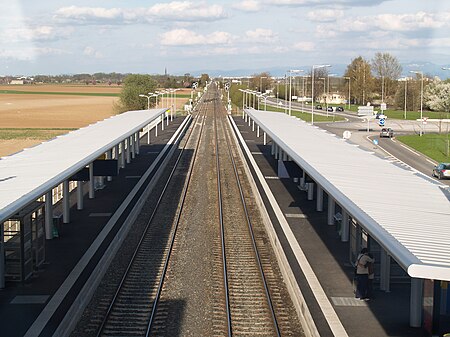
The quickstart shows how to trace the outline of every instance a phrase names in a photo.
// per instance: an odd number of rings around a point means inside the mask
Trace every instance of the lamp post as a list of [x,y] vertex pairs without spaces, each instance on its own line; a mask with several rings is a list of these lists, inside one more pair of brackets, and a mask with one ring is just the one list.
[[262,79],[266,79],[269,77],[265,76],[261,76],[260,79],[260,84],[259,91],[262,93],[263,92],[262,87]]
[[350,94],[351,82],[351,77],[343,77],[344,79],[348,79],[349,83],[348,99],[348,108],[350,111],[350,102],[351,98]]
[[304,71],[302,70],[295,69],[293,70],[288,70],[289,74],[289,116],[291,116],[291,110],[292,92],[292,88],[291,90],[292,84],[292,73],[299,73]]
[[421,101],[420,106],[421,104],[420,112],[421,126],[420,136],[422,136],[423,132],[423,71],[410,71],[410,73],[420,74],[421,76]]
[[[449,130],[449,112],[447,109],[447,149],[446,154],[448,158],[450,151],[450,147]],[[450,72],[450,68],[448,67],[442,67],[442,70],[449,70]]]
[[408,79],[409,78],[405,77],[405,88],[404,97],[405,95],[404,100],[404,118],[406,121],[407,102],[407,83]]
[[139,97],[143,97],[147,98],[147,110],[151,109],[150,108],[150,97],[153,97],[149,95],[139,94]]
[[330,77],[333,77],[337,75],[335,74],[328,74],[327,77],[327,89],[325,99],[326,103],[327,115],[328,117],[328,98],[330,90]]
[[312,68],[312,87],[311,94],[312,98],[311,107],[311,124],[314,125],[314,77],[315,69],[327,67],[331,67],[332,66],[328,64],[324,64],[322,65],[313,65]]

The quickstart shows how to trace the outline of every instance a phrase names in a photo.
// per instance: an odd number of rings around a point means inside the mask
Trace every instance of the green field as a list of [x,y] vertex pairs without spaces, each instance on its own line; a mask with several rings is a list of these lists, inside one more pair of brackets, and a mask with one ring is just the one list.
[[411,135],[399,136],[395,138],[415,150],[424,154],[430,158],[438,162],[450,162],[450,158],[449,154],[450,148],[450,134],[445,133],[441,134],[425,134],[421,136],[417,135]]
[[22,129],[16,128],[0,128],[0,140],[26,139],[47,140],[51,139],[59,135],[65,134],[76,129],[62,128],[38,129],[32,128],[26,128]]
[[[315,113],[314,116],[314,122],[329,122],[346,120],[341,116],[337,115],[335,117],[334,113],[329,113],[329,117],[321,115]],[[291,115],[299,118],[307,122],[311,122],[312,118],[310,117],[312,117],[311,113],[306,113],[291,109]],[[285,113],[287,111],[283,108],[278,108],[270,106],[267,106],[267,111],[281,112]],[[261,109],[261,104],[260,107]]]

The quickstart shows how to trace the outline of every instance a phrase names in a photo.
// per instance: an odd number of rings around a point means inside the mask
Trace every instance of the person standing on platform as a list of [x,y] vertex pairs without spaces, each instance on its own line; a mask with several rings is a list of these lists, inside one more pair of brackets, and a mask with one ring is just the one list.
[[356,280],[357,284],[355,297],[365,301],[369,301],[368,294],[368,273],[369,275],[368,264],[374,261],[369,257],[367,248],[363,248],[358,256],[355,264],[356,270]]

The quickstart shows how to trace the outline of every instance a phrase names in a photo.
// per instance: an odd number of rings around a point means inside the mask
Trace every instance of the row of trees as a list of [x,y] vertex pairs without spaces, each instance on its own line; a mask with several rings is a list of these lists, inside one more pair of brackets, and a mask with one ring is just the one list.
[[[202,74],[200,78],[195,78],[187,73],[178,82],[171,77],[164,77],[148,75],[132,74],[125,77],[120,95],[120,100],[116,107],[117,112],[121,112],[133,110],[142,110],[147,108],[148,100],[138,96],[141,94],[146,94],[161,89],[187,87],[191,87],[194,82],[198,82],[199,87],[204,87],[209,80],[209,76],[206,74]],[[150,100],[150,107],[155,106],[156,102],[154,98]]]
[[[370,102],[373,106],[385,102],[391,108],[412,111],[420,110],[422,76],[417,74],[406,78],[400,78],[403,69],[396,57],[388,53],[376,53],[372,60],[367,60],[361,56],[357,57],[348,65],[343,77],[333,77],[329,76],[328,68],[314,68],[314,101],[323,96],[326,92],[333,93],[338,93],[348,98],[349,88],[351,95],[350,100],[352,104],[365,105]],[[289,99],[290,92],[295,96],[302,96],[311,97],[311,86],[312,72],[298,74],[292,73],[293,78],[289,78],[289,73],[283,78],[273,79],[268,72],[253,75],[247,82],[247,87],[262,92],[271,89],[276,97],[283,99]],[[450,88],[450,81],[442,82],[435,80],[430,76],[424,75],[424,108],[437,111],[449,112],[450,96],[445,94]],[[292,86],[288,85],[291,80]]]

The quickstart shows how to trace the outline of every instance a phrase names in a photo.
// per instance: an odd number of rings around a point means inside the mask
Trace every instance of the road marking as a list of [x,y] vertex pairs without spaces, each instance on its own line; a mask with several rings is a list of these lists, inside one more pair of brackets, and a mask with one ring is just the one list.
[[265,176],[264,178],[268,180],[278,180],[281,179],[277,176]]
[[367,302],[353,297],[331,297],[331,299],[334,305],[337,306],[367,306]]
[[303,219],[307,218],[307,215],[305,214],[286,214],[284,215],[288,218],[305,218]]
[[400,143],[399,144],[399,145],[411,152],[415,154],[415,155],[420,157],[421,155],[414,151],[408,147]]
[[264,153],[260,152],[251,152],[252,155],[261,155]]
[[437,165],[437,163],[426,158],[425,157],[426,161],[427,161],[432,164],[435,165]]

